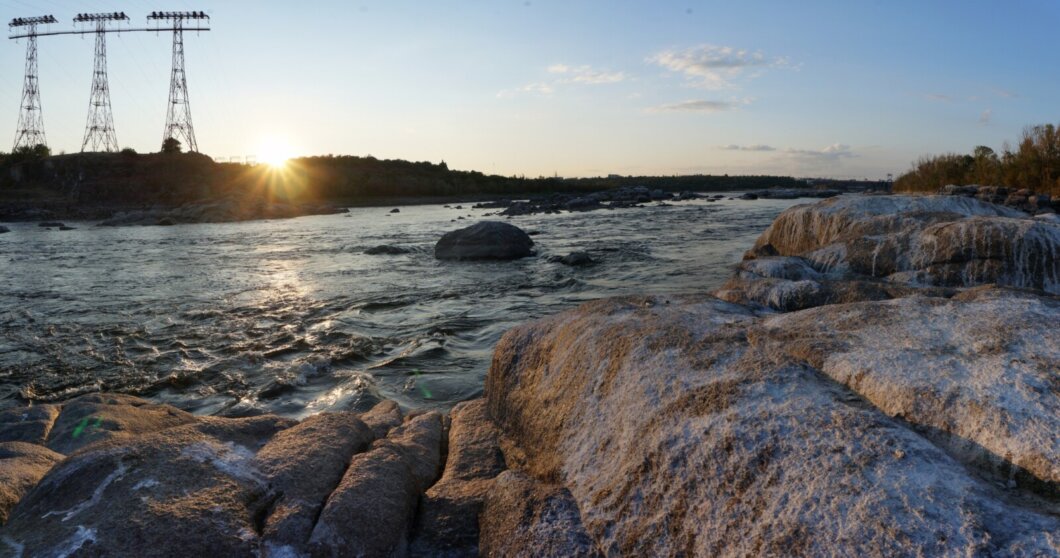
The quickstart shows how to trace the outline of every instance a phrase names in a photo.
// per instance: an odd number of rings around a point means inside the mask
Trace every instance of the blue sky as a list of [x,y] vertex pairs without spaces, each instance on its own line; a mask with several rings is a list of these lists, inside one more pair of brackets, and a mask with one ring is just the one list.
[[[294,8],[287,2],[97,2],[0,0],[0,19],[54,14],[66,30],[76,12],[125,10],[138,26],[152,9],[208,11],[214,31],[186,37],[188,81],[200,150],[215,157],[255,155],[279,145],[294,155],[333,153],[447,162],[451,167],[503,174],[586,176],[606,174],[775,174],[877,178],[904,171],[919,154],[970,150],[981,143],[1000,149],[1004,140],[1016,140],[1025,125],[1058,121],[1060,51],[1052,39],[1060,22],[1059,2],[789,1],[692,2],[558,1],[304,2]],[[170,58],[170,37],[144,33],[111,36],[107,48],[118,143],[141,151],[158,150],[164,123]],[[93,46],[91,37],[40,38],[40,82],[48,140],[54,151],[79,151],[87,109]],[[7,149],[16,128],[26,43],[8,40],[0,52],[0,149]]]

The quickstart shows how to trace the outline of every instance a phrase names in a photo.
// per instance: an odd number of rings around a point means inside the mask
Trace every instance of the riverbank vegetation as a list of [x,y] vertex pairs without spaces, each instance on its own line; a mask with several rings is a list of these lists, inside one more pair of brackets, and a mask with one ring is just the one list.
[[1060,195],[1060,129],[1052,124],[1025,127],[1016,148],[1012,148],[1006,143],[1000,154],[986,146],[978,146],[969,154],[946,154],[922,157],[913,164],[913,168],[895,181],[893,189],[897,192],[935,192],[948,184],[965,185],[973,184],[1009,187],[1015,189],[1026,189],[1039,193]]
[[47,204],[74,207],[175,205],[217,198],[263,199],[304,203],[326,203],[349,205],[472,199],[520,198],[557,193],[590,192],[637,185],[670,191],[707,191],[714,192],[809,187],[836,189],[882,189],[888,185],[884,182],[823,180],[809,181],[783,176],[747,176],[707,175],[576,178],[503,176],[451,169],[444,163],[381,160],[370,156],[325,156],[291,159],[283,167],[216,162],[203,154],[174,152],[139,154],[130,149],[117,153],[85,153],[50,156],[44,148],[0,157],[0,203],[17,212]]

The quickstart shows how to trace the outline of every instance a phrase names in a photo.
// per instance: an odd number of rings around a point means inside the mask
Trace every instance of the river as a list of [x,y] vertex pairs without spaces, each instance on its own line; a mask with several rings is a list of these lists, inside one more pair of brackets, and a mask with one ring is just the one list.
[[[480,394],[495,342],[511,326],[565,309],[591,299],[625,294],[705,292],[721,285],[743,253],[781,210],[805,200],[727,200],[711,203],[699,200],[638,208],[517,217],[507,221],[533,232],[539,256],[511,262],[440,262],[432,257],[433,244],[443,233],[480,220],[487,210],[429,205],[352,209],[346,214],[239,223],[113,228],[70,222],[71,231],[46,230],[33,223],[10,224],[0,240],[0,409],[29,400],[54,401],[97,390],[131,393],[200,414],[238,416],[272,412],[296,418],[324,410],[364,409],[387,397],[408,408],[446,408]],[[599,263],[586,267],[567,267],[546,258],[586,249]],[[365,255],[363,250],[383,243],[412,249],[408,255]]]

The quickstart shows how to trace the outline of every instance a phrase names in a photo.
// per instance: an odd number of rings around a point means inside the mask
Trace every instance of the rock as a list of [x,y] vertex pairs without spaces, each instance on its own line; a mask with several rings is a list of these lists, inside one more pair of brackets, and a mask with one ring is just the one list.
[[515,556],[528,555],[556,557],[596,557],[604,555],[594,549],[593,542],[582,525],[578,507],[568,491],[562,487],[540,483],[523,474],[512,471],[506,471],[497,477],[493,487],[487,495],[481,523],[481,553],[485,556]]
[[452,409],[446,464],[442,478],[424,494],[417,524],[418,528],[409,553],[415,556],[470,556],[479,554],[479,519],[484,499],[493,486],[493,479],[506,468],[505,459],[500,447],[499,432],[487,416],[485,402],[482,398],[460,404]]
[[736,199],[745,200],[755,200],[759,199],[759,196],[753,193],[746,193],[741,195]]
[[45,221],[38,224],[39,227],[56,228],[65,226],[64,223],[55,221]]
[[270,503],[267,482],[254,461],[254,451],[278,430],[291,425],[291,421],[268,416],[245,419],[218,419],[182,425],[133,437],[115,437],[88,446],[51,469],[13,510],[2,536],[9,547],[21,548],[24,556],[93,555],[102,556],[185,555],[220,556],[250,556],[258,554],[257,522],[264,517]]
[[576,198],[566,202],[565,209],[572,211],[583,211],[597,208],[600,204],[598,200],[586,197],[587,198]]
[[64,456],[41,446],[24,442],[0,442],[0,526],[5,523],[11,510],[22,498],[54,465],[62,460]]
[[436,471],[440,464],[439,447],[442,423],[438,413],[428,413],[411,419],[391,432],[387,439],[376,442],[369,452],[354,455],[339,485],[329,498],[312,532],[310,547],[313,556],[385,556],[404,555],[407,550],[407,535],[413,519],[419,494],[426,488],[425,471]]
[[2,234],[10,232],[10,229],[4,226],[0,226],[0,234]]
[[372,431],[376,438],[386,438],[391,429],[401,425],[403,421],[403,415],[400,408],[397,403],[392,400],[385,400],[375,405],[370,411],[361,415],[360,418]]
[[192,415],[168,405],[156,405],[135,397],[116,394],[89,394],[71,400],[65,403],[59,416],[48,434],[47,447],[57,452],[68,455],[81,448],[99,442],[116,438],[128,438],[136,435],[165,429],[174,426],[190,423],[196,420]]
[[411,252],[409,249],[392,245],[377,245],[379,246],[372,247],[365,250],[364,253],[368,255],[394,255],[407,254]]
[[297,425],[278,433],[258,452],[254,460],[257,468],[268,480],[271,489],[276,490],[276,499],[271,506],[261,534],[263,543],[269,555],[283,555],[283,551],[305,552],[316,520],[328,496],[340,482],[352,456],[366,449],[376,436],[353,412],[335,413],[323,413],[307,418]]
[[76,229],[76,228],[63,225],[58,228],[58,230],[63,231],[77,230]]
[[[957,289],[911,286],[896,282],[877,281],[870,278],[847,275],[840,273],[822,273],[817,271],[804,258],[763,256],[741,262],[732,278],[720,289],[712,293],[722,300],[748,305],[758,305],[785,312],[805,309],[830,304],[839,304],[863,301],[885,300],[915,295],[945,297],[953,296]],[[766,245],[759,252],[767,252],[770,245]]]
[[435,245],[435,257],[444,260],[482,260],[486,259],[507,260],[532,256],[533,240],[519,228],[506,223],[493,221],[483,221],[469,227],[446,233]]
[[970,198],[949,196],[844,196],[809,205],[796,206],[783,212],[758,239],[756,248],[769,244],[779,255],[804,257],[818,271],[833,271],[923,285],[965,287],[988,283],[1060,293],[1060,226],[1034,219],[1022,212]]
[[549,261],[555,263],[561,263],[570,266],[580,266],[591,265],[597,262],[586,252],[582,251],[576,251],[564,256],[553,256],[549,258]]
[[25,407],[18,407],[0,411],[0,442],[26,442],[39,445],[44,445],[60,412],[61,407],[57,405],[44,404]]
[[389,213],[393,214],[394,213],[400,213],[400,209],[398,208],[394,208],[390,210]]
[[[972,296],[949,300],[924,297],[828,306],[778,316],[710,298],[637,297],[591,302],[569,312],[511,329],[498,343],[485,386],[489,413],[510,443],[523,451],[520,467],[533,478],[546,479],[567,489],[596,548],[606,555],[967,555],[986,548],[999,555],[1053,555],[1060,551],[1060,519],[1039,496],[1050,492],[1025,480],[1031,476],[1047,488],[1060,458],[1055,434],[1060,428],[1060,401],[1049,379],[1060,366],[1060,303],[1048,297],[989,288]],[[1003,461],[1025,470],[1014,485],[992,475]],[[483,549],[489,531],[483,524]]]

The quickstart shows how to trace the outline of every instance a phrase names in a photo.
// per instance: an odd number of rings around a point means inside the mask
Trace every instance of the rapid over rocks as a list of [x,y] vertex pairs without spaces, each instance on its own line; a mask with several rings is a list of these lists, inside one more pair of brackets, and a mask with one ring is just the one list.
[[[511,329],[496,346],[483,397],[456,406],[448,416],[433,412],[404,412],[390,400],[365,413],[322,413],[297,422],[268,415],[238,419],[195,416],[128,396],[95,394],[54,405],[33,405],[1,412],[0,416],[0,556],[74,555],[375,556],[905,556],[1060,556],[1060,300],[1053,289],[1057,225],[971,198],[865,198],[838,198],[789,210],[776,220],[718,295],[636,296],[597,301]],[[945,227],[969,228],[968,234],[945,234]]]

